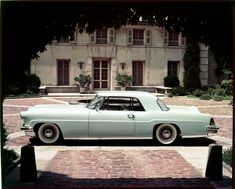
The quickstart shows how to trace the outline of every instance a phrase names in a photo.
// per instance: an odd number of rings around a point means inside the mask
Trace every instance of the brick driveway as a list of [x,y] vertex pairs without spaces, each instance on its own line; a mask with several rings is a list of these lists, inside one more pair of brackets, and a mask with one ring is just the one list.
[[38,186],[48,186],[87,187],[95,187],[99,186],[103,187],[114,186],[128,186],[169,187],[178,186],[191,187],[195,186],[206,187],[212,186],[209,181],[205,179],[188,163],[182,158],[182,156],[174,151],[169,150],[139,151],[118,151],[114,150],[110,151],[91,151],[87,150],[79,151],[74,151],[59,151],[55,157],[50,162],[47,171],[42,173],[36,184]]

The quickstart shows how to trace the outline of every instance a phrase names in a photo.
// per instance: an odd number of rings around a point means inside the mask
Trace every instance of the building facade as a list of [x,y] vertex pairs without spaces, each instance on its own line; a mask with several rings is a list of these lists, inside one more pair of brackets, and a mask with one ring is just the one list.
[[[164,77],[168,75],[174,75],[178,76],[181,85],[183,85],[183,77],[184,73],[183,60],[186,42],[182,35],[174,32],[168,32],[163,29],[156,26],[150,26],[142,24],[134,26],[128,25],[117,30],[110,28],[97,30],[91,34],[75,32],[74,37],[69,40],[55,41],[46,47],[47,51],[41,53],[39,60],[31,60],[31,73],[34,73],[40,77],[42,85],[49,86],[71,86],[75,84],[74,78],[80,74],[88,74],[92,77],[91,90],[114,90],[117,85],[116,77],[118,73],[126,73],[133,76],[133,86],[146,86],[163,85]],[[201,70],[200,77],[202,85],[208,85],[208,48],[200,44],[200,68]]]

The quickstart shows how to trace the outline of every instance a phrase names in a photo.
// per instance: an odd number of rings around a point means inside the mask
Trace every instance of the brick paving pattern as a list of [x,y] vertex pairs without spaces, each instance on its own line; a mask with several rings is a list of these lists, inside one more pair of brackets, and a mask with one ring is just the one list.
[[42,173],[36,184],[38,186],[57,186],[78,187],[83,186],[92,187],[99,186],[103,187],[112,186],[155,186],[159,187],[174,186],[211,186],[209,181],[205,179],[188,163],[184,159],[181,155],[174,151],[169,150],[139,151],[104,151],[93,151],[86,150],[82,151],[61,151],[49,162],[48,171]]

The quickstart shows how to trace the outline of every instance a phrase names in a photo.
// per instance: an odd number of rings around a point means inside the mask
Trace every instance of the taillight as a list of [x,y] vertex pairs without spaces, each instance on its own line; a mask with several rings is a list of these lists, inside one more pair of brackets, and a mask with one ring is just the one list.
[[215,125],[215,123],[214,118],[211,118],[210,121],[210,125]]

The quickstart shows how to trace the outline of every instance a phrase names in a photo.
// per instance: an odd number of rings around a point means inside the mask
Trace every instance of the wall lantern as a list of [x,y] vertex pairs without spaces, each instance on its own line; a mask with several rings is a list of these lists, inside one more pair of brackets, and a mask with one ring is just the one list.
[[83,64],[85,64],[85,63],[81,61],[76,63],[80,66],[80,70],[81,69],[83,68]]
[[125,69],[126,63],[122,62],[120,64],[123,71]]

